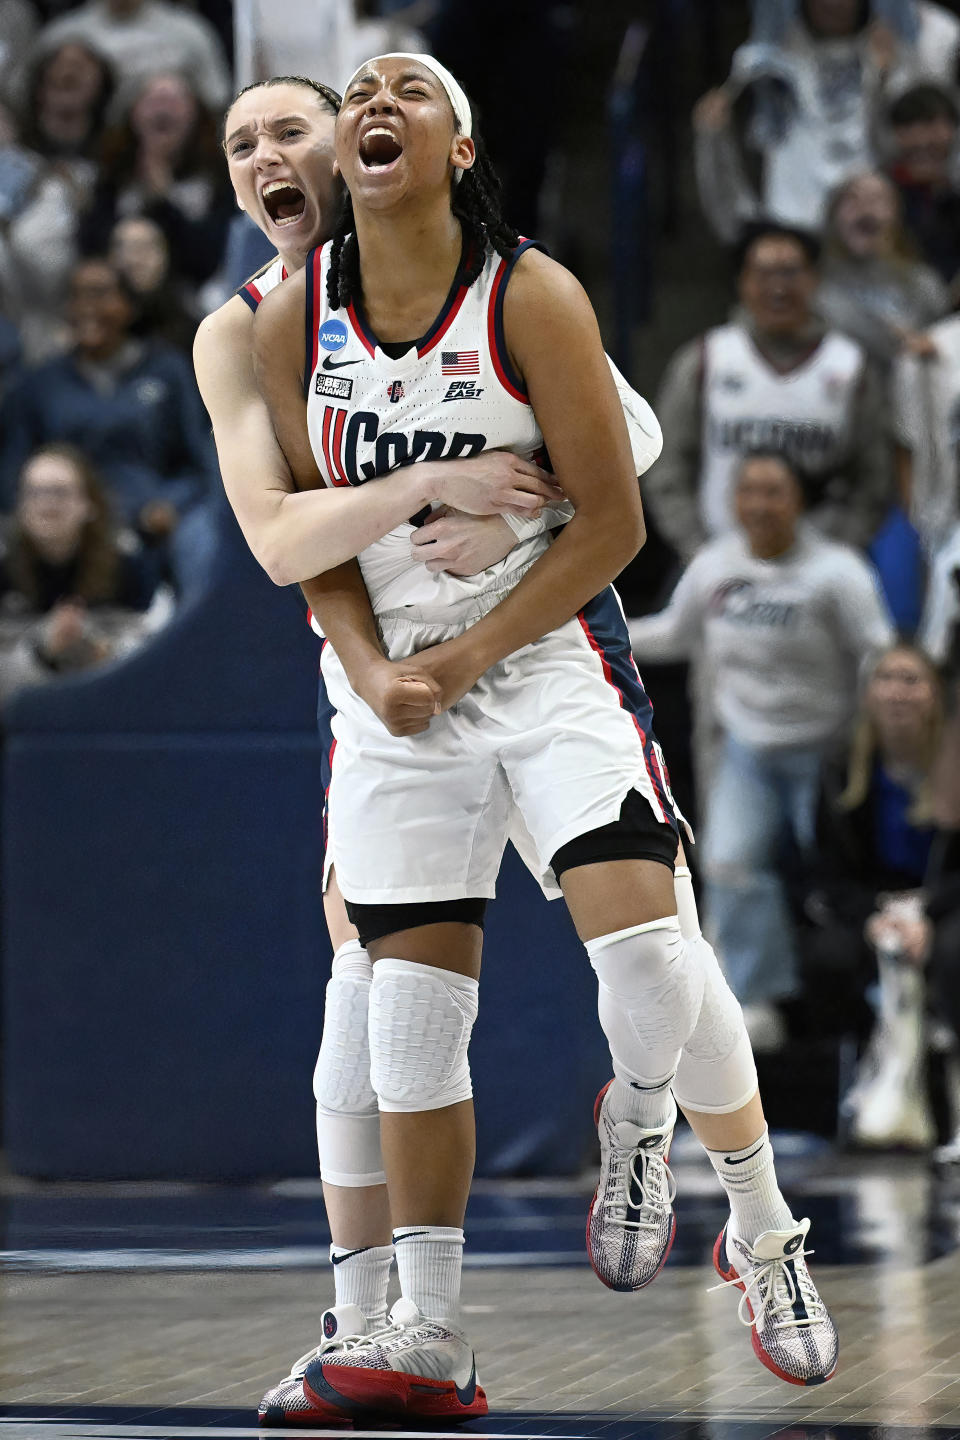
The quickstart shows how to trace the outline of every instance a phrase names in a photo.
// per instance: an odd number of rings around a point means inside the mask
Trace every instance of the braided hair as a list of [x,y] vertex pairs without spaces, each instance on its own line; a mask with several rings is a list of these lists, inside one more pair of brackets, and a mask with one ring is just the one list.
[[268,88],[283,85],[296,85],[310,89],[319,97],[325,110],[335,116],[339,113],[343,98],[330,86],[305,76],[274,76],[267,79],[255,81],[241,88],[233,98],[224,116],[224,131],[226,124],[226,118],[239,99],[249,92],[261,88]]
[[[452,188],[451,209],[461,223],[467,258],[463,277],[467,285],[474,283],[484,269],[487,245],[504,258],[508,257],[520,242],[520,234],[502,217],[502,187],[482,139],[474,126],[473,135],[476,153],[473,168],[460,172],[461,178]],[[332,309],[344,308],[361,296],[359,257],[351,195],[345,187],[337,224],[333,234],[327,284],[328,300]]]

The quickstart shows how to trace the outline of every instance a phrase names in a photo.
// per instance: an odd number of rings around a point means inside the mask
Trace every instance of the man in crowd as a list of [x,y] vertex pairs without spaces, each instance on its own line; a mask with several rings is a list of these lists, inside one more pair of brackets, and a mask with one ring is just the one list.
[[686,562],[707,538],[726,532],[734,524],[730,502],[733,477],[744,454],[757,447],[778,448],[814,482],[808,518],[825,534],[861,548],[869,544],[892,504],[892,469],[880,381],[859,344],[823,326],[810,307],[818,282],[816,241],[802,232],[763,222],[748,231],[737,253],[738,292],[742,309],[734,319],[680,348],[668,365],[657,404],[665,439],[662,456],[647,478],[646,495],[660,530]]

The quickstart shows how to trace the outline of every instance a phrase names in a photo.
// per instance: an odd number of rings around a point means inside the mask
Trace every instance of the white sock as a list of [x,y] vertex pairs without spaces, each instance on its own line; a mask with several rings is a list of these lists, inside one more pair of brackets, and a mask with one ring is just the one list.
[[737,1237],[752,1246],[760,1234],[769,1230],[787,1230],[795,1227],[796,1222],[777,1184],[772,1147],[767,1128],[755,1142],[741,1150],[708,1150],[707,1154],[730,1202],[732,1222],[731,1227]]
[[455,1227],[423,1225],[399,1227],[393,1231],[393,1236],[402,1295],[415,1303],[425,1317],[458,1326],[461,1273],[464,1231]]
[[677,1115],[670,1088],[674,1075],[669,1075],[658,1085],[640,1087],[636,1081],[626,1080],[615,1073],[615,1077],[607,1093],[606,1102],[607,1113],[613,1122],[628,1121],[644,1129],[657,1130],[673,1124]]
[[368,1321],[375,1326],[385,1321],[387,1310],[387,1294],[394,1252],[392,1246],[351,1248],[330,1244],[330,1258],[334,1274],[336,1306],[352,1304],[359,1307]]

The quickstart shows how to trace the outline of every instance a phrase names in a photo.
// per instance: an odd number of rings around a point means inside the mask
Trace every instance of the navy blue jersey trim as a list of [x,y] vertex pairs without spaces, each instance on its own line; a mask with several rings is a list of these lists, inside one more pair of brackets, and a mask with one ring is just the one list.
[[500,364],[507,378],[514,387],[526,397],[527,391],[524,381],[517,373],[510,360],[505,339],[503,320],[504,299],[511,275],[518,259],[528,250],[535,249],[548,254],[545,246],[539,241],[532,239],[524,239],[516,248],[508,260],[496,298],[494,310],[494,340]]
[[613,587],[609,586],[583,608],[582,613],[593,636],[602,649],[604,659],[609,667],[613,682],[624,698],[625,707],[635,716],[646,736],[652,735],[653,719],[653,708],[639,677],[633,660],[628,631]]
[[304,397],[308,398],[313,375],[314,361],[313,347],[314,343],[313,327],[314,323],[314,257],[317,252],[316,248],[308,253],[306,264],[305,327],[305,358],[303,380]]
[[236,293],[249,307],[255,313],[258,307],[258,303],[249,291],[246,285],[239,289]]

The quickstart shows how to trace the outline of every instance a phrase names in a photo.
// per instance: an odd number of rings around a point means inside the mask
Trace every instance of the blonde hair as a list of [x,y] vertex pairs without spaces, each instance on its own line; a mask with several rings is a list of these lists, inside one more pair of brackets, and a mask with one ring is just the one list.
[[[866,682],[865,693],[881,664],[892,654],[903,653],[910,655],[922,665],[934,690],[934,704],[922,750],[920,773],[910,786],[911,804],[906,818],[913,826],[929,826],[934,820],[933,765],[939,750],[944,721],[943,689],[940,676],[933,661],[919,646],[906,641],[893,644],[876,659]],[[853,730],[848,757],[846,787],[836,803],[842,811],[856,810],[867,798],[879,749],[879,739],[874,724],[863,702]]]

